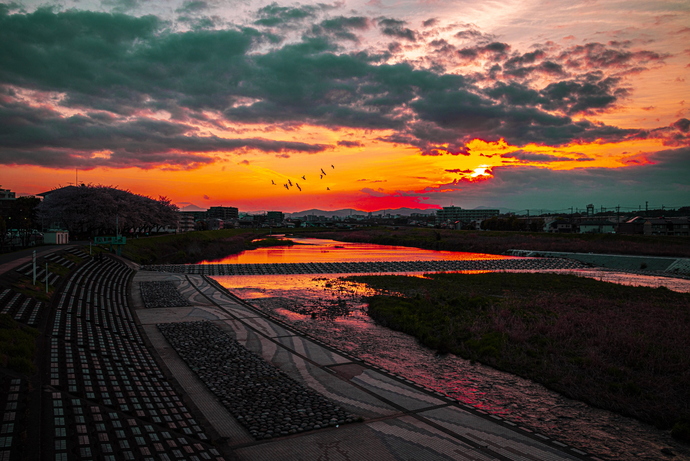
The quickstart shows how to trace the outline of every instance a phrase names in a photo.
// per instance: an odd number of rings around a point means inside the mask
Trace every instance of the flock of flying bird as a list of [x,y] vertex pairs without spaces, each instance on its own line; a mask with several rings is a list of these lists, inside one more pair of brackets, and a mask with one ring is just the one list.
[[[295,181],[294,186],[291,180],[287,178],[287,183],[283,184],[283,187],[287,188],[285,189],[290,191],[290,187],[296,187],[301,191],[302,191],[302,187],[296,182]],[[326,176],[326,173],[322,167],[320,170],[321,174],[320,175],[320,179],[323,179],[324,176]],[[302,175],[304,176],[301,176],[302,180],[306,181],[306,175]],[[274,180],[271,180],[272,185],[277,185]],[[331,165],[331,169],[335,169],[334,165]],[[330,190],[329,186],[328,188],[327,186],[326,190]]]

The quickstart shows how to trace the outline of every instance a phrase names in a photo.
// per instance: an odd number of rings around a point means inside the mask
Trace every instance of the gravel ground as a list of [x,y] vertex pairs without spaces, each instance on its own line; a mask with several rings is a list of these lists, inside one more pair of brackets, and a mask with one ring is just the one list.
[[183,322],[179,323],[157,324],[158,328],[181,357],[225,406],[248,430],[254,439],[269,439],[275,436],[283,436],[330,426],[335,426],[355,421],[356,417],[312,390],[307,388],[245,348],[227,333],[211,322]]
[[191,306],[187,299],[181,296],[177,290],[173,281],[151,281],[147,282],[140,282],[141,294],[146,308],[179,307]]

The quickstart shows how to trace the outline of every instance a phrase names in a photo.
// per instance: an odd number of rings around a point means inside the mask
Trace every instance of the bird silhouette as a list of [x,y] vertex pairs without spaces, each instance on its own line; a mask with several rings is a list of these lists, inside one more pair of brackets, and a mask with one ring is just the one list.
[[329,186],[328,188],[327,186],[327,190],[330,190]]
[[320,170],[323,175],[325,176],[326,174],[324,170],[323,169],[322,167],[321,170]]
[[334,166],[334,165],[331,165],[332,169],[336,168]]
[[288,183],[290,186],[294,186],[293,185],[290,179],[288,179]]
[[304,174],[302,177],[303,180],[306,180],[306,178]]
[[275,180],[271,180],[272,185],[278,185],[273,181]]
[[323,175],[320,175],[320,179],[324,178],[323,177]]
[[302,190],[298,183],[295,183],[297,188],[301,191],[302,191]]
[[289,190],[289,188],[287,184],[284,184],[284,187],[287,189],[285,190]]

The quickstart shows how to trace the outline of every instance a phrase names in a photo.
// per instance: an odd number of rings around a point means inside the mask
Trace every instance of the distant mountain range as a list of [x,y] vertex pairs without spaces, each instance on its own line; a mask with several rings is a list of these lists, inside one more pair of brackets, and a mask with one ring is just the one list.
[[179,211],[190,212],[196,212],[207,211],[207,209],[199,207],[194,204],[189,204],[187,205],[179,208]]
[[353,209],[325,210],[315,209],[305,210],[298,212],[286,214],[293,218],[303,217],[309,215],[332,217],[346,217],[352,215],[363,215],[368,216],[369,214],[374,215],[388,214],[393,215],[404,215],[408,216],[413,213],[428,214],[435,214],[436,209],[424,209],[402,208],[396,209],[388,209],[369,212]]

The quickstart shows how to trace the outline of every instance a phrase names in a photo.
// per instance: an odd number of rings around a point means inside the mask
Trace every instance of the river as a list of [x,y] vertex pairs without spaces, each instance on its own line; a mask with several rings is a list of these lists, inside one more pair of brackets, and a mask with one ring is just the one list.
[[[647,460],[672,459],[663,450],[674,454],[673,460],[690,460],[690,448],[673,440],[668,433],[637,421],[566,398],[531,381],[479,364],[470,362],[452,354],[438,355],[433,351],[419,345],[413,337],[377,325],[368,317],[362,296],[372,294],[366,287],[339,279],[350,274],[255,276],[219,276],[214,278],[232,292],[261,309],[280,318],[338,348],[466,403],[525,425],[556,439],[590,452],[603,459],[636,459]],[[315,239],[293,239],[301,245],[264,248],[245,252],[212,263],[246,263],[386,261],[442,259],[502,259],[506,256],[466,253],[443,252],[403,247],[348,243]],[[664,286],[677,291],[690,292],[690,280],[632,274],[611,271],[583,270],[574,272],[578,275],[633,285]]]

